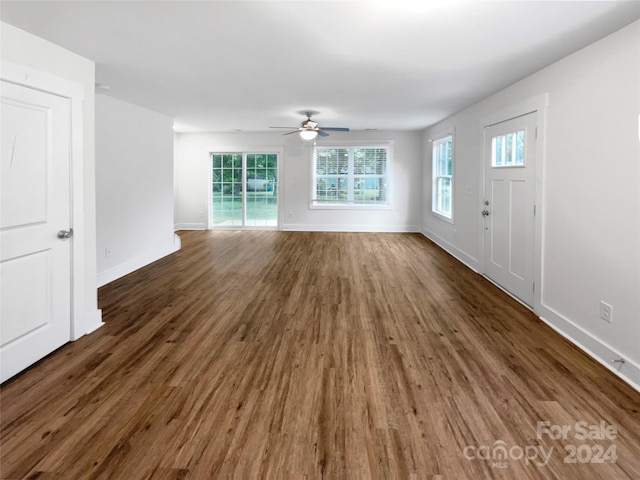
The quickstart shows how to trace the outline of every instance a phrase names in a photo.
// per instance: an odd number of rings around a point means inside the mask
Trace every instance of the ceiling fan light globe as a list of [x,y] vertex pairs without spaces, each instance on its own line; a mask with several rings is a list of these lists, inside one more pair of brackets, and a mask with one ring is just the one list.
[[310,130],[302,130],[304,131],[300,131],[300,137],[304,140],[311,140],[315,139],[318,134],[316,131]]

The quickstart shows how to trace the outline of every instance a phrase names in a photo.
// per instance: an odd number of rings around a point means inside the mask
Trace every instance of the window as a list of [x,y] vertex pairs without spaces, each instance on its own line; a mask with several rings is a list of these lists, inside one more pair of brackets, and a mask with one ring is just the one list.
[[496,136],[492,138],[492,167],[511,167],[524,166],[524,130]]
[[384,206],[388,205],[388,177],[391,146],[386,146],[315,147],[313,157],[313,173],[312,206],[326,207],[351,207]]
[[266,228],[278,226],[278,153],[272,152],[259,152],[255,153],[239,152],[215,153],[211,153],[211,180],[210,227],[239,227]]
[[442,216],[452,221],[453,205],[453,135],[448,135],[433,141],[433,152],[432,156],[433,166],[433,184],[432,211],[437,214]]

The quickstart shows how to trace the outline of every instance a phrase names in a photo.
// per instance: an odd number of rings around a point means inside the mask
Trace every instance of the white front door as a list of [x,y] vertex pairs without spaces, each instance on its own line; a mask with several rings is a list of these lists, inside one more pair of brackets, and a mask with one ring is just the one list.
[[2,80],[1,87],[1,144],[0,265],[0,381],[6,380],[70,340],[71,332],[71,238],[58,238],[71,235],[70,154],[71,123],[69,99]]
[[534,245],[535,193],[536,125],[536,112],[512,119],[485,128],[485,198],[482,213],[484,217],[484,250],[483,271],[485,275],[529,306],[533,306],[534,294]]

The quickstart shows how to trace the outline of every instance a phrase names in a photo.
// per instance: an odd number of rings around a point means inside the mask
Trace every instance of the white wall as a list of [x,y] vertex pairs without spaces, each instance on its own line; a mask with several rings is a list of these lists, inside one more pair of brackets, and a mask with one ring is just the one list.
[[97,246],[98,284],[103,285],[179,249],[179,242],[173,233],[173,118],[104,95],[96,95],[96,144]]
[[407,231],[420,231],[421,191],[422,132],[357,131],[345,134],[335,133],[317,144],[328,145],[332,142],[381,142],[390,140],[394,142],[391,209],[362,211],[354,210],[328,210],[310,209],[312,145],[308,142],[302,142],[297,135],[284,136],[279,132],[253,133],[184,133],[176,135],[177,148],[176,169],[176,228],[206,228],[206,219],[210,173],[209,152],[217,148],[236,147],[240,150],[250,148],[284,148],[284,159],[279,198],[282,203],[282,228],[294,230]]
[[[540,268],[541,293],[536,303],[536,313],[609,367],[613,358],[623,357],[627,362],[617,373],[636,385],[640,385],[640,152],[638,136],[640,105],[640,21],[635,23],[513,85],[427,130],[424,135],[425,157],[423,181],[423,232],[475,269],[481,270],[481,233],[483,136],[481,118],[548,92],[544,138],[545,150],[537,159],[543,162],[543,186],[542,195],[541,252],[536,260]],[[455,224],[446,223],[431,214],[431,153],[427,139],[437,133],[455,127]],[[601,300],[613,305],[613,324],[608,324],[599,318],[599,304]]]
[[82,231],[77,233],[74,241],[82,241],[82,258],[74,257],[74,262],[82,264],[82,287],[74,287],[74,304],[84,305],[83,312],[74,311],[74,337],[90,331],[101,325],[101,312],[97,308],[96,264],[95,203],[95,98],[94,92],[95,76],[95,66],[93,62],[58,46],[1,21],[0,30],[1,59],[21,65],[83,85],[84,92],[82,149],[83,153],[82,172],[74,171],[74,182],[79,182],[85,187],[82,198],[73,198],[77,205],[82,205],[84,215]]

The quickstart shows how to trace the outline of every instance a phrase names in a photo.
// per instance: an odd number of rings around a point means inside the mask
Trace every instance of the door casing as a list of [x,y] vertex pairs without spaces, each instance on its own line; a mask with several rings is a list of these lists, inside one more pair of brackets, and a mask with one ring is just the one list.
[[93,292],[87,291],[86,261],[88,249],[86,243],[87,239],[86,226],[85,197],[84,140],[83,125],[85,93],[83,85],[30,67],[1,59],[0,78],[6,81],[67,98],[70,102],[71,117],[70,166],[71,201],[71,226],[74,231],[71,253],[72,280],[71,285],[71,326],[70,339],[75,340],[103,325],[99,309],[88,311],[87,298]]

